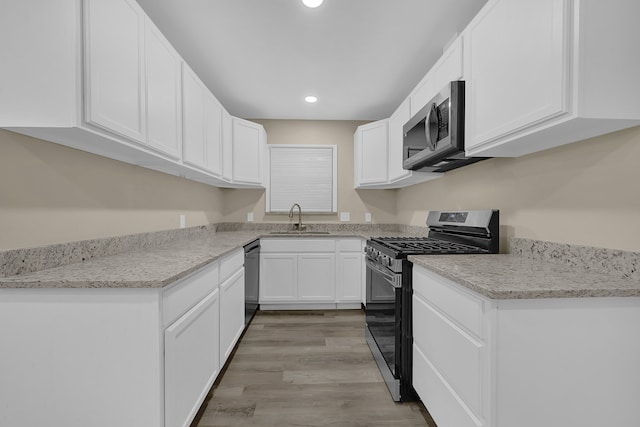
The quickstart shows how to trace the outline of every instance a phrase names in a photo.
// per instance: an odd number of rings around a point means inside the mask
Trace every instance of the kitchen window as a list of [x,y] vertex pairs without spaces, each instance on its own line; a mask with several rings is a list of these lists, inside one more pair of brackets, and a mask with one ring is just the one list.
[[273,213],[287,213],[294,203],[298,203],[304,213],[337,213],[337,145],[269,145],[269,162],[266,198],[266,211]]

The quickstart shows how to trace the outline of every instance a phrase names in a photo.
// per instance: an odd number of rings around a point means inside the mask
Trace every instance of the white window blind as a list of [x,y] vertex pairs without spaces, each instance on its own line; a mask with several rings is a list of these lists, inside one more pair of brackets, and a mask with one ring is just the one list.
[[337,212],[337,164],[336,157],[337,147],[333,145],[269,145],[269,185],[267,191],[267,212],[288,212],[294,203],[298,203],[304,212],[331,213]]

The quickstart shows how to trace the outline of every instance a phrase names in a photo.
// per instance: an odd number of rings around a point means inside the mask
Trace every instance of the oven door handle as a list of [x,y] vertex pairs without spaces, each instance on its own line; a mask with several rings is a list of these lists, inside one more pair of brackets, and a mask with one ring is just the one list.
[[393,273],[376,263],[367,258],[366,263],[367,268],[369,268],[382,276],[389,284],[395,288],[401,288],[402,284],[400,278],[400,274]]

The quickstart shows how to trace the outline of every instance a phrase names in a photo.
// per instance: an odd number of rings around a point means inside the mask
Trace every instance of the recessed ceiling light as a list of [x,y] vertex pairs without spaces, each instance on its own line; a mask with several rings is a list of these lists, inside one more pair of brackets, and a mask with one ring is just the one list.
[[305,99],[306,102],[309,103],[315,103],[317,101],[317,97],[313,96],[306,96]]
[[319,6],[323,3],[323,0],[302,0],[303,4],[310,8],[315,8]]

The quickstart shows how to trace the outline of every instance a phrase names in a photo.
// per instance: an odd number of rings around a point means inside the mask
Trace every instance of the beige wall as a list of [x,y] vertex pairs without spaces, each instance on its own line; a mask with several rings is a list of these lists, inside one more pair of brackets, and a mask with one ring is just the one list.
[[220,189],[90,154],[0,129],[0,250],[21,248],[63,242],[179,228],[179,214],[186,214],[186,226],[192,226],[220,222],[223,193]]
[[[365,212],[372,212],[375,223],[399,223],[423,226],[428,209],[445,209],[500,208],[503,242],[511,236],[636,251],[640,251],[640,127],[514,159],[492,159],[449,173],[437,180],[399,190],[353,190],[353,133],[359,122],[320,121],[263,120],[271,144],[338,144],[339,211],[351,211],[351,223],[363,223]],[[264,191],[219,189],[82,152],[6,131],[0,129],[0,250],[111,236],[178,228],[178,214],[186,214],[187,226],[228,221],[246,222],[246,212],[254,212],[256,221],[288,222],[286,215],[265,215],[264,210]],[[303,218],[307,222],[338,222],[337,215],[316,215]]]
[[487,160],[446,174],[443,178],[400,190],[397,199],[398,222],[414,225],[423,225],[428,209],[443,209],[499,208],[501,212],[501,232],[505,239],[511,236],[591,246],[640,251],[640,126],[616,133],[513,159],[504,158]]
[[[353,135],[357,126],[363,123],[354,121],[317,121],[295,120],[253,120],[263,124],[267,133],[269,144],[313,144],[338,145],[338,212],[350,212],[351,223],[364,223],[365,212],[371,212],[373,223],[396,223],[396,190],[353,190],[354,182]],[[223,220],[227,222],[246,222],[247,212],[253,212],[255,222],[289,222],[288,215],[265,214],[265,192],[256,190],[224,190],[225,202]],[[303,222],[340,222],[338,213],[331,215],[303,215]]]

